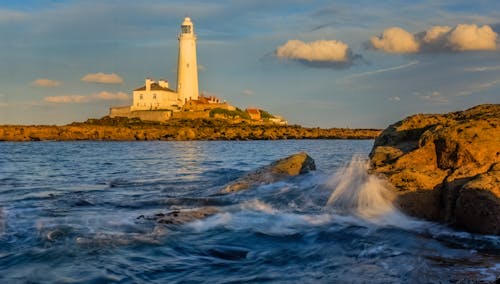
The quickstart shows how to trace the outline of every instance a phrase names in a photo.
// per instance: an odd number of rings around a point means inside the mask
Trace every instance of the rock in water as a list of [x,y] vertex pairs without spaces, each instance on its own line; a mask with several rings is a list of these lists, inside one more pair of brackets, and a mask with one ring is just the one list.
[[203,208],[198,208],[190,210],[177,210],[171,211],[167,213],[159,213],[147,219],[151,219],[161,224],[174,225],[180,225],[194,221],[203,219],[221,212],[220,210],[214,207],[201,207]]
[[376,139],[370,155],[372,172],[383,174],[388,178],[398,195],[397,202],[400,208],[409,215],[456,225],[470,231],[488,234],[500,234],[500,105],[480,105],[462,112],[457,112],[441,115],[428,115],[418,114],[409,117],[388,127]]
[[[152,216],[146,216],[142,215],[136,218],[139,219],[144,219],[153,221],[157,223],[152,232],[146,233],[135,233],[109,234],[101,233],[84,236],[80,236],[75,239],[76,243],[80,245],[92,247],[101,246],[124,246],[136,243],[157,244],[161,244],[161,238],[165,237],[171,229],[184,224],[195,221],[204,219],[221,212],[220,210],[214,207],[201,207],[201,208],[177,210],[166,212],[168,213],[159,213]],[[64,232],[59,229],[48,232],[46,239],[50,241],[53,241],[64,236]]]
[[247,174],[244,176],[232,182],[223,189],[220,193],[227,193],[234,192],[250,188],[250,187],[262,184],[269,184],[294,176],[307,173],[313,170],[316,170],[315,162],[306,152],[301,152],[274,162],[269,165],[260,168]]

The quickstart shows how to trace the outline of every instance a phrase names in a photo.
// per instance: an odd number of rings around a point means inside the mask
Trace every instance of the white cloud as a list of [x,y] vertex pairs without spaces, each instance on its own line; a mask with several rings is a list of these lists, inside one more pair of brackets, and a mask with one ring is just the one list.
[[92,83],[113,84],[119,84],[123,83],[123,79],[118,75],[114,73],[109,74],[101,73],[103,72],[100,72],[96,73],[88,74],[81,78],[81,81],[86,82]]
[[471,95],[486,90],[490,89],[494,87],[499,84],[500,84],[500,79],[496,79],[494,80],[470,85],[466,90],[461,91],[458,95],[463,96]]
[[206,69],[206,67],[204,65],[198,64],[198,70],[201,71],[205,71]]
[[475,50],[496,50],[496,43],[497,35],[489,25],[484,25],[480,27],[474,24],[460,24],[454,27],[444,26],[434,26],[423,32],[413,34],[399,27],[392,27],[387,29],[378,37],[372,37],[370,41],[372,47],[378,50],[390,53],[440,52],[447,51],[457,52]]
[[370,39],[372,46],[376,49],[382,50],[389,53],[413,53],[418,52],[420,47],[414,35],[401,28],[397,27],[392,27],[385,30],[380,37],[373,37]]
[[351,54],[349,46],[341,41],[333,40],[321,40],[309,42],[305,42],[298,40],[289,40],[284,45],[280,46],[276,49],[276,53],[277,57],[282,58],[298,60],[304,60],[310,62],[346,62],[350,60]]
[[89,95],[76,95],[54,96],[49,96],[44,98],[44,102],[55,103],[87,103],[99,101],[109,101],[107,100],[123,101],[128,100],[128,96],[126,93],[120,92],[115,93],[103,91],[102,92]]
[[464,71],[472,72],[476,72],[493,71],[500,70],[500,66],[481,66],[483,67],[479,67],[465,68]]
[[43,87],[56,87],[61,85],[62,84],[60,81],[43,78],[39,78],[41,79],[37,79],[30,83],[33,85]]
[[123,101],[128,99],[128,95],[126,93],[122,92],[113,93],[111,92],[102,91],[102,92],[95,94],[91,95],[91,98],[94,100],[118,100]]
[[68,95],[64,96],[49,96],[44,98],[44,101],[51,103],[83,103],[88,101],[88,97],[87,96],[79,95]]
[[423,94],[417,93],[416,94],[419,98],[425,101],[432,103],[441,104],[445,104],[449,103],[449,99],[438,91],[434,91],[427,94]]
[[488,89],[500,83],[500,79],[496,79],[496,80],[491,81],[479,84],[479,87],[482,89],[480,90]]
[[452,28],[453,27],[445,26],[434,26],[430,28],[425,32],[425,35],[422,40],[426,43],[430,43],[438,41],[442,39]]
[[496,50],[496,41],[497,35],[490,26],[486,25],[479,27],[476,25],[471,25],[461,24],[454,28],[449,35],[448,42],[453,50],[457,51],[476,50]]
[[247,90],[243,90],[241,93],[242,95],[249,96],[253,95],[256,93],[252,90],[246,89]]
[[390,101],[397,102],[401,101],[401,98],[399,96],[396,96],[388,98]]
[[374,75],[380,73],[388,72],[403,69],[415,65],[419,63],[419,61],[413,61],[408,63],[392,67],[391,67],[364,72],[358,73],[353,74],[345,77],[337,81],[339,83],[343,83],[348,82],[352,79],[353,79],[366,76]]

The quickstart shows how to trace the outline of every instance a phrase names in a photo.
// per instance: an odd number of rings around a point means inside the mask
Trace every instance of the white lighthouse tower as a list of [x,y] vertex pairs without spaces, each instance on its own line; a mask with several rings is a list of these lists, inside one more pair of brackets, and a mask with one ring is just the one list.
[[199,92],[198,85],[197,56],[196,58],[196,36],[194,33],[194,26],[189,17],[185,17],[185,18],[181,25],[181,32],[178,37],[179,43],[178,65],[177,80],[177,91],[179,98],[183,104],[190,100],[197,100]]

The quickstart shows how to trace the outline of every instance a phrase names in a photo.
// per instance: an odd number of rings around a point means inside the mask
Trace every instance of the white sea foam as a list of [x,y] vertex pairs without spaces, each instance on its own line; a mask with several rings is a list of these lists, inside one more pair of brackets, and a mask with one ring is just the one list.
[[242,209],[258,211],[263,212],[269,214],[275,214],[279,212],[269,204],[264,202],[257,199],[254,199],[243,203],[241,206]]
[[341,169],[328,181],[326,185],[333,190],[327,202],[327,206],[346,212],[354,213],[363,219],[372,223],[383,225],[392,225],[405,228],[414,228],[421,225],[422,223],[411,218],[400,212],[393,204],[394,196],[387,186],[387,183],[382,179],[374,175],[368,174],[369,164],[368,160],[360,156],[354,156],[349,164]]
[[187,226],[193,229],[194,231],[199,232],[207,231],[214,228],[222,226],[225,226],[231,222],[233,218],[232,214],[228,212],[223,212],[225,213],[219,213],[204,219],[194,221],[187,224]]
[[500,263],[496,263],[489,267],[477,269],[477,270],[481,276],[481,281],[498,283],[498,281],[500,273]]
[[319,226],[332,222],[333,216],[329,214],[321,214],[319,215],[306,215],[302,216],[302,219],[307,222],[307,223],[315,226]]

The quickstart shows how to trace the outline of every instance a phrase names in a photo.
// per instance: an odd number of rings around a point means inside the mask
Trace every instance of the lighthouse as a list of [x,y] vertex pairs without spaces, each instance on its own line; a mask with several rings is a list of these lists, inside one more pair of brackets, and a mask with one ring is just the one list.
[[179,98],[183,104],[190,100],[197,100],[199,92],[198,85],[197,56],[196,58],[196,36],[194,33],[194,27],[190,17],[185,17],[185,18],[181,25],[181,32],[178,37],[179,43],[177,83],[177,91]]

